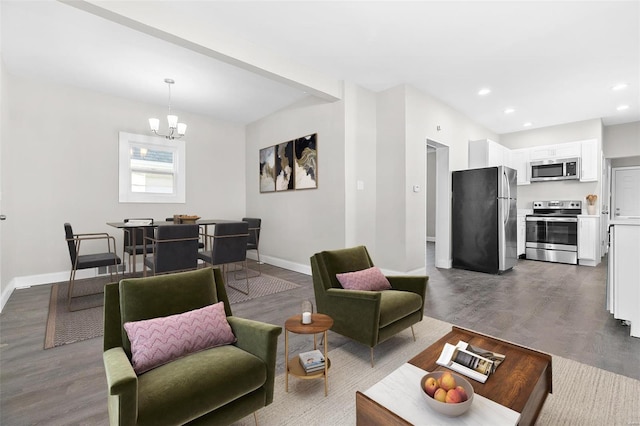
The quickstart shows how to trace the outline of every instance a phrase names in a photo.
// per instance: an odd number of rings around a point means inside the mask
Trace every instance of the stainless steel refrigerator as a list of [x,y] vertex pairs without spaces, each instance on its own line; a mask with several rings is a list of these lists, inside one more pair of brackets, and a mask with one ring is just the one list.
[[498,274],[512,269],[517,264],[517,184],[516,171],[506,166],[493,167],[452,172],[452,247],[453,267],[463,269]]

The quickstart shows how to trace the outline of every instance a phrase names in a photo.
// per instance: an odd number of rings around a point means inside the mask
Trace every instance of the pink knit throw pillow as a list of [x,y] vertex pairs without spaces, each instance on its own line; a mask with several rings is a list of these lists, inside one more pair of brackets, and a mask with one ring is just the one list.
[[131,343],[132,360],[134,371],[140,374],[181,357],[205,349],[234,343],[236,339],[226,318],[223,301],[202,308],[170,316],[125,323],[124,327]]
[[364,270],[340,274],[336,274],[336,277],[344,289],[359,290],[378,291],[391,289],[391,286],[388,280],[380,270],[379,268],[375,266]]

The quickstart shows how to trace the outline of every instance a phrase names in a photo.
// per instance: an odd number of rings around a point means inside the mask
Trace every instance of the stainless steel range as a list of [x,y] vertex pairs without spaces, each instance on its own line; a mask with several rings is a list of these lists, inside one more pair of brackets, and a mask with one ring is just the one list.
[[578,221],[577,216],[581,214],[582,208],[582,201],[534,201],[533,206],[533,214],[526,216],[526,259],[573,264],[578,264],[577,247],[577,237]]

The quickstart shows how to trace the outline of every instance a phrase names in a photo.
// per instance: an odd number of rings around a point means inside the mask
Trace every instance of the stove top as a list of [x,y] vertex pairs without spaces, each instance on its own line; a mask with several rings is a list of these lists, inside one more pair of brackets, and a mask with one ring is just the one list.
[[564,217],[575,217],[581,214],[582,210],[582,201],[571,200],[567,201],[554,200],[552,201],[533,201],[533,216],[542,216],[549,217],[547,216]]
[[527,216],[532,217],[573,217],[573,218],[577,217],[579,213],[558,213],[552,212],[554,213],[535,213],[527,215]]

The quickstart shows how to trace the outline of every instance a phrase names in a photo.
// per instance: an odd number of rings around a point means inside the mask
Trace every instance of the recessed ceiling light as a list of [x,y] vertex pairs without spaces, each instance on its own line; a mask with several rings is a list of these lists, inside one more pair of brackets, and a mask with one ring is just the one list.
[[516,111],[515,110],[514,108],[506,108],[504,111],[505,114],[510,114]]
[[479,90],[478,95],[483,96],[488,94],[492,91],[488,88],[483,88]]
[[531,122],[527,122],[523,123],[524,128],[525,127],[529,127],[532,126],[533,123]]
[[627,110],[629,107],[629,105],[621,105],[616,108],[619,111]]
[[611,90],[616,91],[622,90],[627,88],[628,86],[628,84],[626,83],[620,83],[611,87]]

